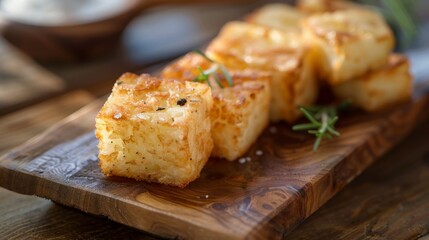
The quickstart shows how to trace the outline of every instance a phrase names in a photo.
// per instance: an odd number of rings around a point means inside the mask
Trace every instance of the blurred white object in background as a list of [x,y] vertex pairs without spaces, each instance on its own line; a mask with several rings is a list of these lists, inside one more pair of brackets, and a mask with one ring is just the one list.
[[48,25],[46,26],[76,24],[84,22],[88,22],[95,21],[110,17],[124,11],[132,3],[136,2],[133,0],[2,0],[0,3],[0,10],[4,15],[13,20],[34,25]]

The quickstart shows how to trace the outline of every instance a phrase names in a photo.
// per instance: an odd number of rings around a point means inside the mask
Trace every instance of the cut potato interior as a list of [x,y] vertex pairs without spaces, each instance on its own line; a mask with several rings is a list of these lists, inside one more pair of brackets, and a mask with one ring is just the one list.
[[96,135],[99,140],[99,156],[101,169],[104,174],[110,176],[119,176],[183,187],[197,178],[209,157],[213,147],[210,131],[211,126],[210,115],[213,100],[210,89],[207,85],[197,83],[168,80],[163,80],[145,75],[140,76],[128,73],[122,76],[116,83],[110,96],[98,114],[96,120]]

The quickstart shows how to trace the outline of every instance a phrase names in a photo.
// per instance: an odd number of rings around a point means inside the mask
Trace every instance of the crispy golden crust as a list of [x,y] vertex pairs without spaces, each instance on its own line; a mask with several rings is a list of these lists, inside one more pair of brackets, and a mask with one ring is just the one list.
[[[214,145],[212,156],[234,160],[243,155],[256,140],[268,123],[269,118],[270,86],[271,75],[265,72],[248,69],[244,70],[234,70],[228,69],[233,81],[234,85],[229,87],[221,71],[218,72],[223,88],[221,88],[213,81],[211,82],[214,103],[210,115],[212,123],[212,134]],[[165,78],[177,79],[181,81],[192,81],[199,73],[197,69],[200,67],[205,70],[211,67],[211,63],[199,55],[190,53],[169,65],[163,70],[162,75]]]
[[351,99],[355,105],[367,111],[372,112],[381,110],[410,99],[412,94],[412,77],[409,71],[409,64],[408,60],[405,56],[397,54],[390,54],[388,64],[377,70],[366,73],[363,75],[347,82],[338,85],[333,87],[333,90],[336,96],[342,99]]
[[268,71],[273,75],[272,86],[272,98],[270,108],[270,120],[275,121],[284,120],[291,123],[300,118],[300,112],[296,109],[301,105],[310,105],[316,100],[318,90],[316,78],[313,74],[313,52],[309,49],[299,33],[289,33],[252,24],[237,22],[232,22],[225,25],[218,36],[212,42],[206,51],[209,56],[231,68],[240,69],[252,68],[259,70]]
[[[176,107],[178,99],[186,98],[194,98],[198,99],[199,97],[191,95],[195,88],[199,85],[192,83],[185,84],[181,82],[166,81],[144,74],[139,76],[131,73],[125,73],[117,80],[113,88],[111,97],[107,101],[98,115],[98,117],[107,117],[114,118],[115,115],[121,115],[120,119],[127,119],[138,113],[153,112],[160,108]],[[188,105],[196,105],[196,101],[189,101]],[[211,89],[205,88],[202,94],[206,94]],[[120,103],[110,100],[112,99],[120,99]],[[126,105],[122,104],[126,101]]]
[[325,13],[311,16],[302,22],[303,32],[305,39],[316,49],[317,63],[320,75],[332,85],[336,85],[363,74],[366,72],[377,69],[383,66],[387,63],[387,59],[394,45],[394,40],[393,35],[389,28],[382,18],[376,13],[366,10],[345,10],[332,13]]
[[225,25],[218,36],[211,43],[207,49],[207,54],[217,60],[234,69],[239,68],[239,69],[254,68],[261,70],[271,71],[276,70],[289,70],[294,69],[299,66],[300,60],[307,50],[299,33],[288,33],[281,31],[252,24],[241,22],[230,22]]
[[174,79],[182,81],[192,81],[195,77],[199,75],[198,67],[201,67],[201,69],[208,69],[213,65],[203,57],[195,53],[189,53],[184,56],[168,65],[163,69],[161,74],[163,78]]
[[368,9],[362,5],[354,3],[350,1],[334,0],[298,0],[297,3],[297,9],[302,12],[308,14],[314,14],[326,12],[332,12],[342,10],[356,9],[363,10]]
[[206,85],[195,83],[170,80],[163,80],[145,75],[138,76],[130,73],[124,75],[116,82],[111,95],[96,117],[96,136],[99,140],[99,155],[101,171],[108,176],[119,176],[176,186],[183,187],[198,177],[201,170],[208,159],[213,147],[211,135],[210,111],[212,104],[211,90]]
[[210,114],[212,122],[212,135],[215,143],[212,156],[225,158],[229,160],[234,160],[243,155],[257,139],[268,124],[269,120],[269,114],[270,92],[269,85],[262,82],[254,81],[249,81],[233,87],[220,90],[213,93],[214,99],[214,106]]
[[[204,70],[211,68],[215,64],[210,62],[200,55],[195,53],[189,53],[184,56],[168,65],[163,69],[161,75],[163,78],[176,80],[181,81],[193,81],[200,73],[198,69],[199,67]],[[234,85],[239,85],[245,82],[252,81],[262,81],[270,83],[271,75],[268,71],[262,71],[254,69],[248,68],[241,69],[237,68],[228,68],[227,70],[233,79]],[[218,75],[223,87],[228,87],[228,85],[222,71],[219,69],[217,72]],[[220,88],[217,83],[211,79],[212,90],[216,90]]]
[[346,10],[342,11],[339,11],[335,13],[326,13],[309,17],[303,21],[303,26],[309,31],[333,45],[341,45],[351,41],[358,41],[363,38],[370,38],[376,41],[383,41],[384,39],[392,37],[392,33],[382,17],[375,12],[359,10]]
[[295,8],[286,4],[278,3],[274,3],[272,4],[268,4],[258,9],[247,16],[246,17],[246,22],[247,22],[284,31],[291,32],[299,32],[300,30],[299,22],[304,19],[306,15]]

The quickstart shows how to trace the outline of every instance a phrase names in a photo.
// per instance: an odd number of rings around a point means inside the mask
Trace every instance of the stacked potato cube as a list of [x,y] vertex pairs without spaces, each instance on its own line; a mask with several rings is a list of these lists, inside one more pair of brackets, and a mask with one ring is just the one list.
[[[308,15],[300,20],[300,28],[304,39],[313,49],[316,61],[316,72],[319,78],[330,85],[335,95],[341,99],[350,99],[357,106],[367,111],[376,111],[406,100],[410,98],[412,93],[412,78],[409,72],[409,63],[405,56],[391,53],[394,46],[394,36],[382,17],[377,13],[362,6],[345,1],[331,0],[301,0],[297,3],[302,13]],[[296,16],[296,14],[290,14],[290,10],[283,9],[283,18],[279,12],[281,8],[277,8],[275,14],[269,14],[270,8],[265,6],[266,12],[255,12],[263,16],[270,16],[271,26],[267,20],[261,20],[259,24],[279,29],[279,25],[286,15]],[[290,29],[290,22],[284,24]],[[259,19],[256,15],[251,19]]]
[[388,62],[379,69],[363,74],[343,83],[333,86],[334,95],[342,99],[351,99],[355,105],[360,107],[365,110],[371,112],[377,111],[394,105],[401,102],[409,100],[412,94],[412,77],[409,70],[410,67],[407,58],[399,54],[391,54],[388,58]]
[[232,22],[226,24],[215,39],[211,43],[207,49],[207,55],[230,68],[237,69],[246,69],[248,68],[271,72],[272,76],[272,94],[270,110],[270,117],[271,121],[279,121],[283,120],[292,123],[298,119],[301,115],[298,106],[311,104],[317,99],[318,85],[314,73],[314,57],[313,53],[307,45],[299,32],[286,32],[276,29],[249,23],[239,22]]
[[[312,105],[317,99],[320,81],[327,83],[339,99],[351,99],[354,104],[368,111],[376,111],[409,99],[412,93],[412,78],[409,72],[409,62],[404,56],[391,53],[394,43],[393,35],[380,15],[360,6],[337,0],[300,0],[298,10],[283,4],[266,5],[248,16],[245,22],[231,22],[226,24],[204,53],[190,53],[170,64],[162,72],[160,78],[143,75],[125,74],[116,82],[111,95],[96,118],[96,135],[99,140],[99,150],[100,166],[104,174],[120,176],[181,187],[196,179],[210,156],[226,159],[232,161],[246,153],[270,121],[293,123],[301,116],[298,106]],[[214,76],[209,78],[208,71]]]
[[[210,113],[211,123],[211,130],[214,146],[212,156],[223,158],[233,161],[243,155],[255,141],[269,123],[269,108],[271,96],[270,83],[271,79],[271,75],[265,72],[249,70],[230,70],[228,71],[233,81],[233,86],[228,86],[224,75],[220,75],[220,85],[213,81],[211,82],[213,99],[214,104]],[[207,70],[215,65],[203,57],[194,53],[190,53],[173,63],[167,66],[162,73],[162,77],[166,79],[177,79],[183,81],[193,81],[198,75],[198,67],[202,67]]]
[[202,168],[210,156],[224,158],[231,161],[240,157],[249,149],[269,123],[269,108],[271,97],[271,74],[262,71],[250,70],[237,70],[227,69],[234,84],[229,86],[226,78],[219,70],[219,86],[214,82],[197,83],[193,81],[199,73],[199,69],[210,69],[214,64],[200,55],[189,54],[165,68],[162,74],[162,79],[143,75],[124,74],[117,82],[109,98],[99,113],[96,120],[96,135],[99,140],[99,155],[101,171],[106,175],[122,176],[142,180],[183,187],[198,177]]

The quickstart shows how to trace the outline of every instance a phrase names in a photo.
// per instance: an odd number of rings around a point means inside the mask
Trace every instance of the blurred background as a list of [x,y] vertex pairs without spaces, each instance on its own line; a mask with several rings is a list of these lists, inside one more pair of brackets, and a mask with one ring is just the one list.
[[[76,0],[72,1],[62,0],[0,0],[0,115],[47,98],[78,88],[87,88],[102,96],[109,91],[114,80],[124,71],[139,72],[154,71],[160,65],[193,49],[202,47],[215,36],[225,22],[240,19],[252,10],[269,2],[245,0],[223,1],[207,0],[201,1],[193,0]],[[424,59],[413,67],[426,70],[425,59],[429,52],[422,50],[429,46],[429,0],[357,0],[357,2],[368,5],[380,12],[384,15],[397,36],[397,51],[404,51],[417,58]],[[294,4],[292,0],[284,3]]]

